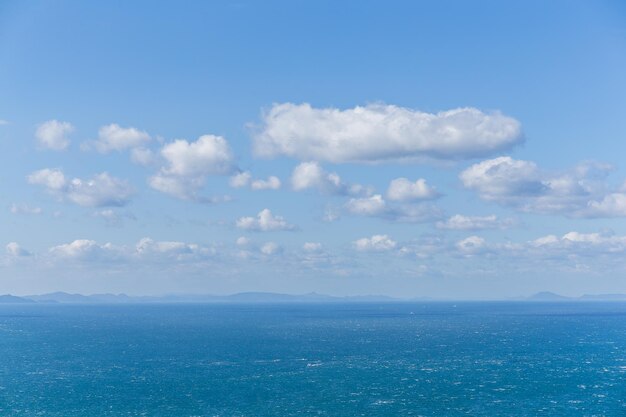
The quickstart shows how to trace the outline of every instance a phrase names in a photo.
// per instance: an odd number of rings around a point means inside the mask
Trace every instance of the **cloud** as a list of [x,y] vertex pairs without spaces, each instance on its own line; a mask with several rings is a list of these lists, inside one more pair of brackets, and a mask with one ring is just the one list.
[[163,146],[160,153],[164,163],[159,172],[148,179],[148,183],[151,187],[159,191],[181,199],[209,202],[217,201],[213,198],[205,198],[197,196],[197,191],[205,185],[207,176],[216,175],[229,175],[235,170],[234,159],[228,143],[223,137],[211,135],[203,135],[195,143],[180,139],[174,141]]
[[414,182],[412,182],[406,178],[397,178],[390,182],[387,192],[387,199],[394,201],[406,201],[427,200],[436,198],[440,196],[438,192],[427,184],[425,179],[419,179]]
[[195,259],[200,259],[214,256],[216,252],[214,248],[204,247],[200,245],[192,243],[188,243],[177,241],[156,241],[150,238],[143,238],[136,244],[134,256],[140,258],[151,258],[156,260],[171,259],[169,260],[183,261]]
[[484,252],[487,248],[486,242],[484,238],[477,236],[471,236],[457,242],[455,246],[461,253],[467,256],[470,256]]
[[136,220],[136,217],[131,213],[127,212],[123,213],[110,209],[102,209],[104,210],[95,211],[93,214],[94,217],[100,218],[104,220],[106,225],[112,227],[119,227],[123,225],[123,219]]
[[24,203],[20,204],[13,203],[10,207],[10,212],[14,214],[21,214],[38,215],[42,213],[44,211],[39,207],[32,207]]
[[328,173],[316,162],[303,162],[294,168],[291,178],[291,182],[293,190],[298,191],[302,191],[308,189],[316,189],[320,192],[332,195],[367,195],[371,194],[371,189],[358,184],[348,184],[342,181],[339,175],[335,173]]
[[33,172],[26,178],[30,184],[39,185],[45,187],[49,193],[63,200],[66,200],[81,206],[90,207],[121,206],[126,205],[134,193],[134,189],[125,181],[111,176],[105,172],[96,175],[87,181],[79,178],[67,179],[61,170],[55,169],[43,169]]
[[[98,139],[92,143],[98,152],[103,153],[107,153],[111,151],[121,151],[132,148],[136,148],[144,145],[152,139],[147,132],[139,130],[133,127],[124,128],[114,123],[99,128],[98,135]],[[88,143],[86,147],[90,147]]]
[[133,163],[143,166],[148,166],[153,165],[157,163],[157,157],[154,152],[150,149],[142,147],[138,147],[131,150],[131,159]]
[[367,251],[380,252],[389,251],[393,249],[397,246],[397,242],[393,240],[387,235],[374,235],[369,238],[362,238],[357,240],[353,242],[355,248],[359,251]]
[[55,120],[49,120],[38,126],[35,132],[35,136],[40,147],[45,149],[58,150],[64,150],[69,146],[70,140],[66,137],[75,130],[72,124],[68,122],[62,122]]
[[256,217],[241,217],[236,222],[236,227],[244,230],[257,231],[262,231],[264,232],[269,231],[294,230],[295,226],[287,223],[283,217],[279,216],[274,216],[269,209],[264,209],[258,213]]
[[251,174],[246,171],[245,172],[241,172],[234,175],[229,179],[229,185],[234,188],[241,188],[245,187],[250,186],[251,189],[256,191],[261,190],[278,190],[281,186],[281,182],[279,178],[275,176],[271,176],[264,180],[259,179],[253,180]]
[[554,173],[543,171],[533,162],[513,159],[509,157],[499,157],[472,165],[461,173],[459,177],[465,187],[475,191],[482,199],[495,202],[521,211],[548,214],[563,214],[570,217],[615,217],[626,216],[626,193],[618,191],[609,191],[603,180],[613,168],[605,164],[591,163],[583,163],[564,173]]
[[281,249],[279,245],[274,242],[266,242],[261,246],[260,250],[262,254],[267,255],[272,255],[278,253]]
[[500,220],[496,215],[482,216],[466,216],[457,214],[444,221],[440,221],[435,224],[438,229],[451,230],[474,230],[497,229],[503,229],[511,227],[515,222],[511,219]]
[[31,256],[32,254],[28,251],[20,246],[17,242],[11,242],[6,245],[6,251],[7,255],[14,258],[25,257]]
[[110,252],[113,246],[109,244],[103,245],[98,245],[96,241],[84,239],[78,239],[69,243],[56,246],[50,248],[49,252],[53,257],[82,260],[87,260],[94,259],[106,252]]
[[0,119],[0,126],[8,125],[10,122],[4,119]]
[[322,250],[322,246],[321,243],[315,242],[305,242],[303,245],[303,250],[306,252],[318,252]]
[[412,204],[388,205],[380,194],[376,194],[372,196],[361,198],[352,198],[344,206],[348,213],[357,215],[382,218],[386,220],[395,222],[416,223],[432,221],[441,218],[442,214],[441,209],[436,206],[429,204]]
[[346,205],[346,209],[353,214],[368,216],[374,216],[382,214],[386,211],[386,203],[380,194],[377,194],[372,196],[363,198],[353,198],[348,201]]
[[461,108],[435,113],[428,113],[392,105],[372,104],[343,110],[335,108],[314,108],[309,104],[282,103],[274,105],[263,117],[263,124],[254,136],[254,153],[261,157],[287,156],[303,160],[329,161],[334,163],[412,160],[423,158],[462,159],[485,156],[514,147],[523,140],[520,122],[499,112],[485,113],[473,108]]

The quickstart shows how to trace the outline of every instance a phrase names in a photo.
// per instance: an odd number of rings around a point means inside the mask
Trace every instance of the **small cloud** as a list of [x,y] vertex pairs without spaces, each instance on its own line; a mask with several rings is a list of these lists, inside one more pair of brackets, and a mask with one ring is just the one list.
[[322,193],[332,195],[352,195],[354,196],[371,194],[371,190],[359,184],[348,184],[342,181],[339,175],[335,173],[328,173],[316,162],[303,162],[294,168],[291,178],[291,184],[294,191],[302,191],[308,189],[316,189]]
[[369,238],[362,238],[355,241],[353,243],[356,250],[366,252],[380,252],[389,251],[393,249],[397,246],[397,242],[393,240],[387,235],[374,235]]
[[303,250],[306,252],[312,253],[314,252],[318,252],[322,250],[322,246],[321,243],[313,242],[305,242],[303,245]]
[[49,120],[38,126],[35,132],[35,136],[39,146],[43,149],[57,150],[57,151],[66,149],[69,145],[70,141],[67,136],[75,130],[72,124],[68,122],[62,122],[55,120]]
[[274,242],[267,242],[262,245],[260,249],[261,253],[265,255],[272,255],[278,253],[281,249],[279,245]]
[[253,190],[257,191],[262,190],[278,190],[281,186],[281,182],[279,178],[275,176],[269,176],[266,180],[258,179],[252,179],[252,175],[247,171],[243,172],[240,172],[232,176],[229,180],[229,185],[234,188],[241,188],[249,186]]
[[269,209],[264,209],[255,217],[241,217],[236,222],[237,227],[244,230],[257,231],[262,231],[264,232],[269,231],[294,230],[295,226],[287,223],[283,217],[279,216],[274,216]]
[[496,215],[482,216],[466,216],[457,214],[444,221],[440,221],[435,224],[438,229],[451,230],[474,230],[497,229],[503,229],[511,227],[514,223],[514,219],[508,219],[500,220]]
[[407,201],[426,200],[435,199],[441,195],[432,187],[427,184],[425,179],[419,179],[414,182],[412,182],[406,178],[397,178],[390,182],[387,192],[387,196],[388,200],[405,202]]
[[14,258],[31,256],[32,254],[28,251],[20,246],[17,242],[11,242],[6,245],[6,252],[10,257],[14,257]]
[[33,172],[26,178],[30,184],[39,185],[45,187],[49,193],[56,196],[62,200],[66,200],[81,206],[90,207],[121,206],[126,205],[134,193],[134,189],[125,181],[111,176],[105,172],[96,175],[90,179],[84,180],[79,178],[67,179],[62,171],[57,169],[43,169]]
[[44,211],[39,207],[32,207],[24,203],[20,204],[13,203],[10,207],[10,212],[14,214],[19,214],[38,215],[42,213]]
[[98,139],[90,144],[91,143],[84,144],[83,149],[88,149],[92,143],[99,153],[107,153],[113,151],[122,151],[127,149],[141,147],[151,140],[150,136],[147,132],[131,127],[125,128],[113,123],[100,128],[98,132]]

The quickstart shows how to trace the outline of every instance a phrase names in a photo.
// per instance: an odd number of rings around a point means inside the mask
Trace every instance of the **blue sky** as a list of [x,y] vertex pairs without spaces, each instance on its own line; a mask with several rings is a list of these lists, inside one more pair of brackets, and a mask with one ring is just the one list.
[[508,3],[491,1],[385,2],[62,2],[0,2],[0,230],[5,251],[0,257],[0,293],[28,294],[55,290],[144,294],[261,291],[479,298],[510,297],[548,289],[567,294],[626,292],[626,173],[622,156],[626,150],[626,8],[622,2],[569,1]]

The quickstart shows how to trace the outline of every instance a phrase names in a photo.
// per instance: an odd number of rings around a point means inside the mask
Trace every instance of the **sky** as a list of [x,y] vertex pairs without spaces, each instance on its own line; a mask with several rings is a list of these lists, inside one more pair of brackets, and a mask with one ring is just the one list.
[[266,1],[164,2],[0,1],[0,293],[23,295],[55,291],[149,295],[179,293],[226,294],[249,291],[469,299],[498,299],[551,290],[566,295],[626,293],[626,5],[620,1],[442,1]]

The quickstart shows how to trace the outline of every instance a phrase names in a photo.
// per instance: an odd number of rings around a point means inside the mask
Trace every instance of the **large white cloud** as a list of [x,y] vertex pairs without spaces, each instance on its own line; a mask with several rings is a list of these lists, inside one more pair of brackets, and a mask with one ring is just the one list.
[[203,135],[194,142],[189,142],[183,139],[176,140],[163,146],[159,153],[163,161],[163,165],[158,172],[147,180],[152,188],[175,197],[184,199],[213,202],[217,199],[199,197],[196,192],[205,185],[207,177],[211,175],[231,175],[235,169],[233,154],[227,142],[223,137],[211,135]]
[[269,231],[292,230],[296,227],[290,224],[281,216],[274,216],[269,209],[263,209],[258,213],[256,217],[241,217],[236,222],[237,227],[244,230],[259,231]]
[[435,113],[428,113],[392,105],[372,104],[343,110],[335,108],[314,108],[309,104],[275,104],[263,117],[263,124],[254,137],[254,153],[262,157],[286,156],[304,160],[330,161],[335,163],[354,162],[373,162],[427,158],[460,159],[485,156],[511,148],[523,140],[520,122],[499,112],[485,113],[474,108],[461,108]]
[[27,178],[29,183],[43,186],[52,194],[63,200],[69,201],[81,206],[89,207],[122,206],[129,202],[134,193],[134,189],[126,181],[111,176],[105,172],[98,174],[87,180],[78,178],[69,179],[65,177],[62,171],[58,169],[43,169],[31,173]]
[[611,191],[603,180],[612,168],[606,164],[588,163],[581,164],[563,173],[553,173],[542,170],[533,162],[513,159],[509,157],[501,157],[474,164],[462,172],[459,177],[466,188],[476,191],[482,199],[495,202],[527,212],[564,214],[571,217],[611,217],[626,216],[626,193],[617,190]]
[[404,177],[394,179],[390,183],[387,192],[387,199],[394,201],[406,201],[427,200],[439,197],[439,193],[432,187],[428,185],[425,179],[419,179],[413,182]]
[[355,248],[359,251],[368,251],[381,252],[393,250],[397,246],[397,242],[392,239],[387,235],[375,235],[359,239],[353,242]]
[[114,123],[100,127],[98,134],[98,139],[93,143],[97,151],[101,153],[107,153],[111,151],[120,151],[133,148],[141,147],[151,140],[150,135],[146,132],[133,127],[122,127]]
[[38,144],[42,148],[54,150],[64,150],[69,146],[70,142],[69,138],[67,136],[75,130],[72,124],[68,122],[63,122],[56,120],[50,120],[43,123],[37,127],[35,134]]

